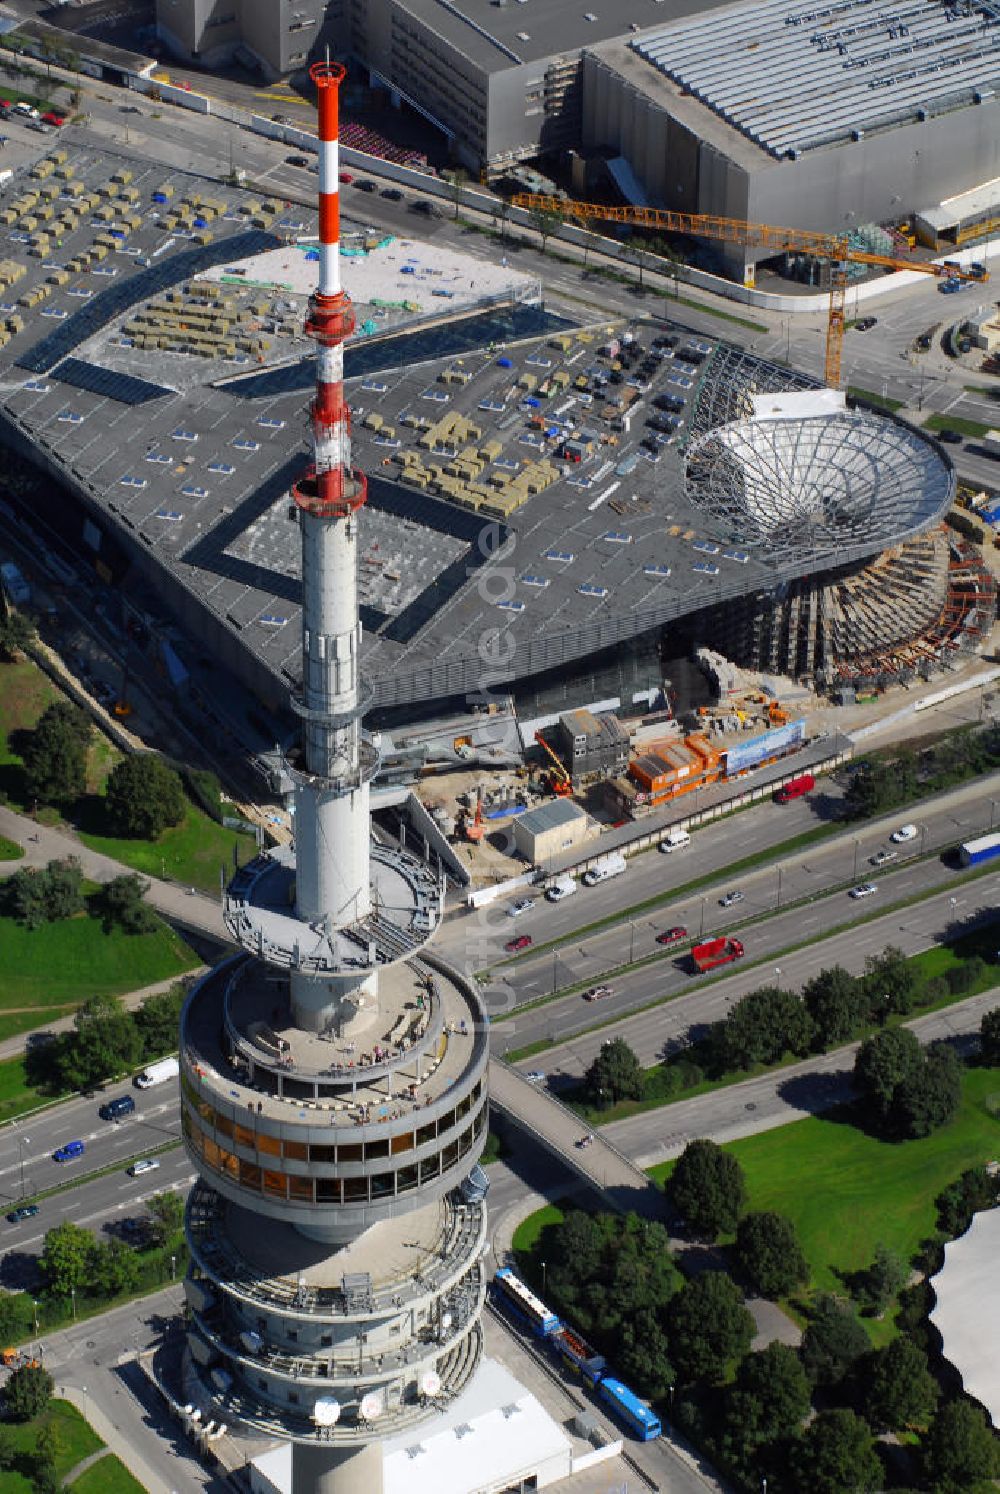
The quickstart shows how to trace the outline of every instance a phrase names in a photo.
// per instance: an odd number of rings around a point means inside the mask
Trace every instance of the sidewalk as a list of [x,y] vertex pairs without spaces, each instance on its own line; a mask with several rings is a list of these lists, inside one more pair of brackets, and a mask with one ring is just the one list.
[[[69,1031],[73,1029],[75,1019],[72,1015],[51,1021],[43,1021],[29,1033],[21,1033],[0,1042],[0,1061],[22,1056],[25,1050],[26,1038],[40,1033],[55,1034]],[[124,994],[121,999],[126,1010],[132,1011],[140,1007],[147,997],[166,992],[179,981],[198,978],[210,968],[203,965],[185,973]]]

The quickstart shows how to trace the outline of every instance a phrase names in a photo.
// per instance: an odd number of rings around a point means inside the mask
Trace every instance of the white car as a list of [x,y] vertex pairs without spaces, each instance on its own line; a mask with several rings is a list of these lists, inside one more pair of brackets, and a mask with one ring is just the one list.
[[132,1177],[136,1177],[160,1167],[160,1161],[154,1158],[147,1158],[138,1160],[128,1168],[128,1175]]
[[912,824],[906,824],[891,833],[890,840],[894,843],[903,843],[911,841],[917,837],[919,832],[917,826]]
[[898,853],[892,850],[885,849],[881,849],[869,858],[870,864],[876,867],[882,867],[892,862],[897,859]]
[[534,900],[529,898],[524,898],[514,902],[507,908],[507,915],[512,918],[516,918],[530,911],[534,905]]
[[544,1082],[546,1077],[544,1071],[535,1070],[527,1072],[525,1076],[528,1081],[532,1083],[539,1084]]
[[849,895],[853,898],[858,899],[867,897],[876,894],[877,890],[875,884],[868,883],[859,885],[851,889]]

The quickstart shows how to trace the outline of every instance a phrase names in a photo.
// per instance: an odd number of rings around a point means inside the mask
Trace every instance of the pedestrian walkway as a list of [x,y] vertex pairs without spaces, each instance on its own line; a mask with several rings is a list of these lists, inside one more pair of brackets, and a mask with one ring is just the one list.
[[76,1479],[80,1477],[93,1465],[111,1454],[111,1449],[106,1446],[97,1450],[81,1460],[75,1465],[63,1476],[62,1483],[64,1487],[71,1488]]
[[[0,806],[0,835],[23,846],[26,855],[17,861],[0,863],[0,875],[8,875],[25,866],[41,867],[54,860],[75,856],[88,880],[105,883],[120,875],[134,873],[134,869],[110,857],[85,847],[69,826],[45,826],[4,806]],[[179,924],[228,942],[229,938],[217,900],[171,882],[143,874],[143,880],[149,884],[145,900],[165,917]]]
[[[126,1010],[132,1011],[140,1007],[148,997],[164,993],[180,982],[198,978],[210,968],[204,965],[181,976],[176,976],[124,994],[121,999]],[[0,1061],[19,1057],[24,1053],[27,1034],[22,1033],[0,1042]],[[71,1015],[50,1021],[42,1019],[33,1033],[59,1034],[73,1029],[75,1017]]]

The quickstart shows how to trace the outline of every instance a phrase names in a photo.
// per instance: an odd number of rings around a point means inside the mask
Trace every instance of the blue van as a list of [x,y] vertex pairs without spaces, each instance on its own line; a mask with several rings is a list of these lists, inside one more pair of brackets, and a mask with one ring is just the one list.
[[131,1095],[126,1094],[115,1098],[102,1105],[99,1109],[99,1117],[105,1120],[116,1120],[135,1111],[136,1107],[134,1099]]
[[60,1163],[75,1159],[83,1155],[85,1150],[85,1143],[81,1140],[75,1139],[56,1150],[53,1154],[53,1160]]

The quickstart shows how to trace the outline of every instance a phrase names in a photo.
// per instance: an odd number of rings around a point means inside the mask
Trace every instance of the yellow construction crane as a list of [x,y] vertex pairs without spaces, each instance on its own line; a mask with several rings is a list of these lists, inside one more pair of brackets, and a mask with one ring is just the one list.
[[611,206],[567,200],[544,194],[516,194],[512,199],[513,206],[556,214],[563,219],[615,221],[662,232],[676,232],[780,252],[799,251],[830,262],[829,307],[825,367],[825,383],[836,390],[840,388],[842,341],[844,333],[848,262],[896,270],[912,270],[942,278],[983,280],[989,277],[964,270],[954,264],[946,266],[917,260],[911,261],[850,248],[848,236],[754,223],[707,214],[696,214],[638,206]]
[[541,746],[554,766],[548,776],[548,785],[550,792],[559,797],[569,797],[572,793],[572,781],[562,761],[541,733],[536,731],[535,736],[536,743]]

